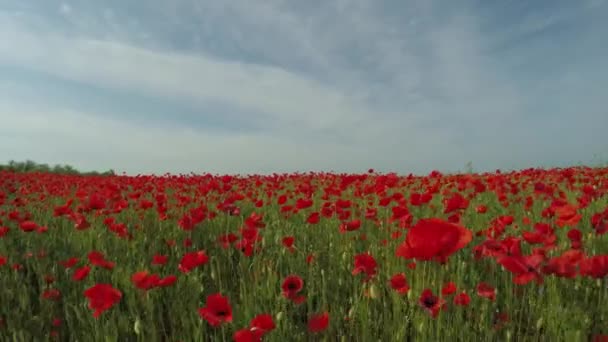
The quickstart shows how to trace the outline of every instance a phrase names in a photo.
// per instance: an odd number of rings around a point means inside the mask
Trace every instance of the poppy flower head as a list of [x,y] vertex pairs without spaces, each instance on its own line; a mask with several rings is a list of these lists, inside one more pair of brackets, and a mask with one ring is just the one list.
[[516,276],[513,279],[513,283],[520,285],[524,285],[534,280],[539,284],[543,282],[543,279],[539,271],[539,267],[544,260],[544,256],[537,254],[536,255],[524,256],[508,256],[500,258],[498,262]]
[[97,318],[105,311],[109,309],[114,305],[120,301],[122,297],[122,293],[117,289],[113,288],[110,284],[105,284],[97,284],[87,289],[84,293],[85,297],[89,300],[89,308],[94,310],[93,316]]
[[31,232],[38,229],[39,227],[35,222],[31,221],[24,221],[20,223],[20,229],[25,232]]
[[86,265],[82,267],[75,270],[72,276],[72,279],[75,281],[81,281],[85,279],[88,275],[89,274],[91,269],[90,266]]
[[297,275],[288,275],[284,280],[281,287],[283,292],[283,296],[296,304],[299,304],[305,301],[306,297],[299,294],[302,291],[304,283],[302,278]]
[[159,265],[161,266],[166,264],[168,260],[168,256],[157,254],[156,253],[153,257],[151,264],[154,265]]
[[446,262],[447,258],[470,243],[472,239],[472,235],[471,231],[459,225],[441,220],[441,219],[432,218],[419,220],[408,232],[406,239],[396,250],[396,255],[407,259],[428,260],[434,259],[442,263]]
[[364,282],[368,281],[376,275],[377,271],[377,263],[375,259],[371,254],[367,253],[362,253],[355,256],[354,264],[354,268],[352,272],[353,275],[356,275],[360,273],[365,273],[366,276],[363,280]]
[[207,297],[205,307],[198,309],[200,317],[207,321],[211,326],[216,327],[224,323],[228,323],[232,322],[232,309],[229,302],[227,297],[225,297],[218,293],[211,295]]
[[269,314],[259,314],[252,319],[250,323],[250,329],[253,330],[260,331],[264,334],[268,333],[276,328],[276,326],[271,315]]
[[88,255],[88,259],[91,264],[95,266],[96,266],[110,270],[114,268],[115,264],[114,262],[107,261],[102,253],[97,251],[91,251]]
[[442,289],[442,295],[444,296],[448,296],[452,294],[457,291],[456,284],[453,282],[447,282]]
[[468,306],[471,300],[470,296],[464,291],[454,296],[454,304],[458,306]]
[[406,274],[400,273],[392,276],[390,280],[390,284],[392,289],[396,291],[400,294],[404,294],[408,292],[410,288],[405,275]]
[[445,300],[434,295],[431,289],[425,289],[421,294],[419,301],[420,306],[423,308],[434,318],[438,317],[439,311],[445,306]]
[[160,280],[159,276],[155,274],[150,274],[146,271],[140,271],[132,275],[131,280],[136,287],[143,290],[149,290],[157,286]]
[[183,273],[188,273],[197,267],[205,264],[208,262],[209,258],[204,251],[197,251],[195,252],[190,252],[185,254],[182,258],[178,267],[179,270]]
[[308,323],[308,330],[313,333],[317,333],[326,330],[329,324],[329,314],[328,312],[324,312],[322,313],[313,315],[309,318]]
[[314,212],[310,214],[309,215],[306,221],[307,221],[308,224],[315,224],[319,223],[320,219],[320,215],[318,212]]
[[252,330],[248,328],[244,328],[246,329],[241,329],[237,331],[233,334],[233,341],[236,342],[261,342],[262,340],[262,335],[260,332]]
[[480,282],[477,286],[476,288],[478,296],[489,299],[489,300],[494,301],[495,301],[496,297],[496,292],[495,288],[488,284],[484,282]]
[[295,251],[294,245],[295,241],[295,238],[292,236],[287,236],[282,239],[282,243],[284,247],[292,253]]

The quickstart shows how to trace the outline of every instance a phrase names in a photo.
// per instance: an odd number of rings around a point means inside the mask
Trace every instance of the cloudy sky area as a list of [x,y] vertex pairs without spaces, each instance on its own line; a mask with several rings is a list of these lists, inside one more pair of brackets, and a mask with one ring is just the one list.
[[70,1],[0,0],[0,161],[31,159],[52,164],[65,162],[87,171],[113,169],[130,173],[197,172],[258,173],[317,170],[364,171],[371,167],[381,171],[426,173],[432,170],[457,171],[469,160],[477,170],[525,168],[531,166],[555,166],[608,160],[608,43],[608,0],[540,0],[536,1],[326,0],[291,1],[283,0],[74,0]]

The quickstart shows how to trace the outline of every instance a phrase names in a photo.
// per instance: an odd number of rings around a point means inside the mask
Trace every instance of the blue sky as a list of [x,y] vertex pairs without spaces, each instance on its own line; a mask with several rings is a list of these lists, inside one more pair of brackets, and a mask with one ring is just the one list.
[[176,172],[261,173],[316,170],[358,172],[372,167],[380,171],[425,173],[432,170],[457,171],[469,160],[477,170],[547,167],[608,160],[608,43],[608,0],[547,1],[318,0],[304,1],[270,0],[145,0],[78,1],[0,0],[0,160],[33,160],[50,163],[69,163],[81,169],[151,173]]

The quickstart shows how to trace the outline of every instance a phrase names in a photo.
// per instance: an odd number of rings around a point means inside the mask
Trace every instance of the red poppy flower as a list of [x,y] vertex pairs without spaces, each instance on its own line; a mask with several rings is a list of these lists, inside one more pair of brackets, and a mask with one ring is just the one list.
[[100,267],[111,270],[115,265],[115,263],[106,260],[103,254],[97,251],[93,251],[88,254],[88,259],[89,261],[92,265]]
[[199,309],[199,315],[208,322],[211,326],[216,327],[224,323],[228,323],[232,322],[232,309],[229,302],[227,297],[225,297],[218,293],[210,295],[206,299],[206,303],[205,307]]
[[188,273],[197,267],[203,265],[207,263],[209,259],[204,250],[201,251],[191,252],[185,254],[182,258],[177,268],[183,273]]
[[362,253],[355,256],[354,264],[354,268],[352,272],[353,275],[356,275],[360,273],[366,273],[366,278],[363,279],[364,282],[369,281],[372,277],[376,275],[377,271],[377,262],[371,254],[367,253]]
[[155,274],[150,274],[146,271],[142,271],[132,274],[131,280],[136,287],[143,290],[148,290],[153,288],[157,286],[160,280],[159,276]]
[[295,241],[295,238],[292,236],[287,236],[282,239],[282,243],[284,247],[288,249],[289,251],[293,253],[295,250],[293,246]]
[[55,317],[52,322],[52,325],[55,327],[57,327],[61,326],[62,322],[61,318],[57,317]]
[[260,314],[251,320],[249,327],[244,329],[238,330],[233,336],[233,340],[236,342],[252,342],[261,341],[263,336],[276,328],[271,315],[267,314]]
[[496,291],[493,287],[488,284],[484,282],[480,282],[477,286],[476,288],[478,296],[489,299],[493,302],[496,298]]
[[452,294],[457,290],[456,286],[454,282],[447,282],[442,289],[442,295],[444,296],[448,296]]
[[78,262],[78,258],[72,257],[72,258],[65,260],[64,260],[57,262],[65,268],[68,269],[72,267]]
[[493,322],[494,324],[494,329],[501,329],[504,325],[508,323],[510,319],[508,314],[507,313],[499,312],[494,316]]
[[608,335],[601,335],[597,334],[599,335],[594,335],[592,339],[592,342],[608,342]]
[[445,306],[445,300],[434,295],[431,289],[425,289],[421,294],[419,301],[420,306],[424,308],[433,318],[437,318],[439,311]]
[[579,271],[581,275],[591,277],[596,279],[600,279],[607,275],[608,275],[608,255],[597,255],[591,257],[585,258],[581,260],[579,265],[580,269]]
[[58,300],[61,298],[61,293],[59,290],[55,289],[48,289],[43,292],[42,297],[44,299],[57,301]]
[[313,201],[309,199],[297,199],[296,202],[296,208],[299,210],[309,208],[313,205]]
[[582,246],[582,234],[580,230],[579,229],[573,228],[568,231],[567,236],[569,239],[571,243],[571,248],[574,249],[580,249]]
[[319,223],[320,219],[320,215],[318,212],[314,212],[310,214],[309,215],[306,221],[310,224],[315,224]]
[[244,328],[246,329],[241,329],[237,331],[233,334],[233,341],[238,342],[261,342],[262,340],[262,335],[261,333],[257,331],[253,331],[248,328]]
[[89,210],[97,210],[104,209],[106,206],[106,200],[101,194],[97,193],[94,193],[90,194],[87,206]]
[[467,208],[469,204],[469,201],[463,196],[459,193],[454,193],[451,197],[444,199],[444,213],[448,213],[459,210],[463,210]]
[[269,314],[259,314],[252,319],[250,323],[250,330],[260,331],[264,334],[268,333],[276,328],[276,326],[271,315]]
[[[608,233],[608,208],[603,212],[594,214],[591,219],[591,224],[597,235],[602,235],[606,233]],[[0,236],[2,235],[1,232],[1,228],[0,231]]]
[[446,262],[448,257],[464,247],[472,240],[472,235],[471,231],[459,225],[444,221],[440,219],[433,218],[419,220],[408,232],[406,239],[396,250],[396,256],[408,259],[428,260],[435,259],[441,263]]
[[300,304],[307,300],[305,296],[299,294],[303,288],[304,283],[302,278],[297,275],[288,275],[284,280],[282,284],[283,296],[296,304]]
[[471,300],[470,296],[464,291],[455,296],[453,301],[455,305],[462,306],[468,306]]
[[20,229],[25,232],[31,232],[37,229],[38,229],[38,225],[35,222],[31,221],[24,221],[20,223]]
[[164,265],[166,264],[168,260],[168,256],[157,254],[156,253],[153,257],[151,264],[154,265]]
[[339,231],[342,233],[357,230],[361,227],[361,221],[357,219],[342,223],[341,223],[339,227]]
[[584,258],[583,252],[578,249],[572,249],[563,253],[561,256],[550,258],[542,269],[543,273],[548,274],[552,274],[559,277],[570,278],[575,278],[578,272],[578,265],[580,261]]
[[577,214],[577,208],[569,204],[564,205],[556,207],[553,209],[557,218],[556,222],[559,227],[569,226],[573,226],[577,224],[581,219],[583,215]]
[[236,234],[232,233],[227,233],[229,234],[224,234],[219,236],[218,238],[218,242],[219,242],[221,247],[225,249],[229,248],[232,243],[238,240],[238,236]]
[[253,211],[249,217],[245,219],[245,225],[250,228],[263,228],[267,225],[263,222],[263,215],[257,214]]
[[500,258],[498,261],[501,265],[514,274],[513,283],[520,285],[524,285],[534,280],[539,284],[543,282],[543,278],[539,271],[539,268],[544,259],[543,255],[534,254],[536,255],[524,256],[508,256]]
[[329,314],[328,312],[324,312],[322,313],[313,315],[309,318],[308,323],[308,330],[313,333],[317,333],[323,331],[328,328],[329,322]]
[[160,287],[166,287],[171,286],[175,284],[177,280],[177,277],[174,275],[170,275],[160,279],[157,283],[157,286]]
[[122,297],[122,293],[118,290],[114,288],[109,284],[97,284],[84,291],[84,295],[88,298],[89,302],[89,308],[94,310],[93,316],[97,318],[105,311],[109,309],[114,305],[120,301]]
[[86,265],[82,267],[75,270],[73,276],[72,274],[72,279],[75,281],[81,281],[87,277],[90,272],[91,269],[90,266]]
[[404,294],[408,292],[410,288],[405,275],[404,273],[398,273],[400,274],[396,274],[391,277],[390,282],[391,288],[398,292],[400,294]]
[[487,206],[483,205],[478,205],[476,208],[476,212],[480,214],[483,214],[487,212]]
[[73,213],[70,218],[74,223],[74,227],[78,230],[84,230],[90,227],[90,223],[89,223],[84,215],[79,213]]

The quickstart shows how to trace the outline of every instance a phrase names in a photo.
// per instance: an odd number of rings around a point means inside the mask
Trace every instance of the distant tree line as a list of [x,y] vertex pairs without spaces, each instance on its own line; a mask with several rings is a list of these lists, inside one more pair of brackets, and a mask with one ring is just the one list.
[[84,175],[115,175],[114,169],[103,172],[94,171],[88,172],[82,172],[70,165],[61,165],[57,164],[53,166],[44,163],[42,164],[29,160],[19,162],[11,160],[6,164],[0,164],[0,171],[7,171],[28,173],[37,172],[61,174]]

